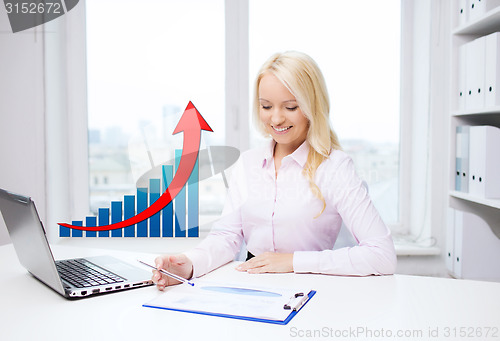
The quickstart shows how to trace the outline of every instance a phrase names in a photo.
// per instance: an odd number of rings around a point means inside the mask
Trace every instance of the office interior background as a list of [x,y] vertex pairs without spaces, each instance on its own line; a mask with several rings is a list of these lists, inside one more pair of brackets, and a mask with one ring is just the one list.
[[[498,200],[473,200],[455,188],[456,127],[463,125],[499,125],[498,112],[462,111],[456,92],[459,46],[486,34],[484,30],[455,31],[468,20],[481,22],[481,16],[467,10],[467,19],[458,13],[471,1],[419,0],[355,1],[213,0],[165,1],[81,0],[75,8],[62,17],[32,29],[12,34],[6,12],[0,12],[0,187],[34,197],[51,243],[61,243],[57,224],[97,213],[97,209],[134,191],[137,179],[154,166],[173,158],[173,150],[182,147],[182,136],[171,136],[184,107],[191,100],[215,132],[204,135],[201,148],[216,145],[230,145],[242,151],[266,143],[256,131],[251,116],[254,77],[261,64],[274,52],[296,50],[305,52],[315,59],[324,73],[331,100],[331,121],[345,151],[353,157],[359,174],[367,181],[372,199],[393,234],[398,254],[398,273],[434,276],[467,278],[467,271],[456,272],[456,253],[467,260],[466,245],[455,232],[458,212],[470,212],[490,229],[486,232],[489,245],[498,245],[500,205]],[[205,234],[222,210],[226,192],[221,173],[200,182],[200,228]],[[138,251],[165,253],[165,240],[136,238],[114,242],[106,247],[130,249],[131,242]],[[0,245],[10,242],[4,223],[0,220]],[[500,30],[500,19],[494,18],[486,30]],[[100,241],[85,239],[78,245],[92,247]],[[468,253],[478,253],[484,244],[476,242]],[[493,261],[480,265],[486,270],[499,265]]]

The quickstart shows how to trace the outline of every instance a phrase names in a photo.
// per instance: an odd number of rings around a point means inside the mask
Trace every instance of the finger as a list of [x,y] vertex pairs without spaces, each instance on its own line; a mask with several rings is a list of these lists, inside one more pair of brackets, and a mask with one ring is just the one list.
[[267,258],[261,257],[263,258],[258,258],[252,259],[248,265],[247,269],[252,269],[259,268],[264,266],[269,265],[269,261]]
[[247,261],[237,266],[236,269],[240,271],[247,271],[251,266],[250,261]]
[[238,270],[242,271],[246,271],[264,266],[268,263],[267,262],[266,260],[261,260],[253,258],[253,259],[250,260],[242,264],[238,267]]
[[153,274],[152,279],[154,284],[155,283],[156,285],[161,278],[161,274],[156,270],[152,270]]
[[242,264],[241,265],[245,268],[252,267],[256,265],[261,259],[262,261],[263,255],[259,255],[259,256],[254,257],[251,259],[246,261]]
[[249,269],[248,268],[247,273],[252,274],[258,274],[267,272],[266,270],[265,272],[265,267],[257,267],[259,268],[255,268]]
[[181,284],[182,282],[179,281],[174,279],[170,279],[169,282],[168,286],[169,284],[169,286]]
[[252,274],[270,273],[275,272],[272,265],[270,264],[263,264],[259,266],[257,266],[247,270],[247,273]]
[[170,279],[171,278],[161,273],[157,270],[153,270],[153,278],[152,276],[153,283],[157,284],[157,286],[166,286],[171,285]]
[[275,264],[267,264],[262,266],[253,268],[248,270],[247,272],[250,274],[255,274],[270,273],[289,272],[287,271],[281,271],[279,267]]
[[163,279],[159,279],[161,280],[157,280],[156,285],[158,290],[163,291],[165,287],[165,283]]
[[155,264],[158,270],[162,268],[163,268],[164,262],[164,260],[162,256],[159,256],[155,258]]
[[164,268],[165,270],[173,273],[177,273],[175,269],[178,265],[175,261],[175,256],[166,256],[166,258],[164,264]]
[[169,257],[169,261],[173,264],[180,266],[185,265],[187,261],[187,257],[186,256],[182,254],[177,254],[179,255],[172,255]]
[[160,280],[164,279],[165,276],[158,271],[157,270],[153,270],[153,275],[152,277],[153,283],[159,284]]
[[178,257],[175,255],[170,255],[169,257],[169,261],[174,264],[178,264]]

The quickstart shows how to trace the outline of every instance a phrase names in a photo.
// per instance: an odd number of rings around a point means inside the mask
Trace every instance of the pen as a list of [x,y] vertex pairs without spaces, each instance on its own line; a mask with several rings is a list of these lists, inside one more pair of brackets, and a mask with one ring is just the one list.
[[285,304],[283,308],[286,310],[290,310],[297,311],[303,306],[308,299],[308,295],[304,295],[304,293],[298,293],[293,296],[292,296],[287,304]]
[[184,283],[194,286],[194,283],[184,278],[172,273],[167,271],[163,269],[158,270],[156,267],[144,262],[140,260],[137,261],[149,267],[159,271],[160,272],[165,275]]

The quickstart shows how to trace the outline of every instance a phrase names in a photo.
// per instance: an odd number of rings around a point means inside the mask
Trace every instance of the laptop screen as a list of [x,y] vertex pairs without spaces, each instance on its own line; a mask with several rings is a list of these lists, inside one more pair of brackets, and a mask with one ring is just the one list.
[[53,256],[48,243],[43,226],[40,220],[33,201],[28,197],[19,195],[0,189],[0,209],[19,260],[22,265],[33,275],[52,288],[64,295],[64,290],[58,273],[55,265]]

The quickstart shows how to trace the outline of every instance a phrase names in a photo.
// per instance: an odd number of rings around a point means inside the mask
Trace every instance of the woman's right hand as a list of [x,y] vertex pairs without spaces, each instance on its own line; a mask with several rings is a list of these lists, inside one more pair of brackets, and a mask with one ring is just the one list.
[[188,257],[183,254],[176,255],[164,255],[160,256],[155,259],[155,264],[158,270],[153,270],[153,274],[152,279],[157,286],[160,291],[163,291],[166,286],[182,283],[174,279],[159,272],[158,269],[163,269],[167,271],[175,274],[187,279],[191,279],[193,272],[193,265],[191,261]]

